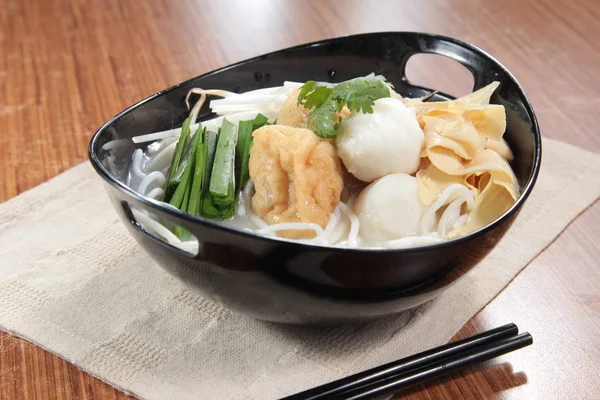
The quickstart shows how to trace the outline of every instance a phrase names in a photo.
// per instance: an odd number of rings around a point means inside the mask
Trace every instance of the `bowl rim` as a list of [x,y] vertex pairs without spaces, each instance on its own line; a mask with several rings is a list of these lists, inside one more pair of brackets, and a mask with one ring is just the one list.
[[[162,212],[183,220],[244,237],[275,244],[291,245],[313,250],[332,250],[341,252],[366,253],[415,253],[442,249],[466,242],[492,231],[508,220],[518,212],[531,193],[538,177],[541,165],[542,151],[542,141],[536,114],[530,101],[521,84],[507,68],[489,53],[472,44],[447,36],[430,33],[414,31],[382,31],[339,36],[305,43],[277,50],[239,61],[191,78],[153,94],[131,105],[109,119],[99,127],[90,140],[88,147],[88,157],[96,172],[109,184],[142,204],[151,208],[158,208]],[[522,191],[510,208],[492,222],[468,234],[456,238],[422,246],[397,248],[375,247],[339,247],[315,243],[310,243],[274,236],[261,235],[254,232],[235,229],[201,216],[195,216],[166,205],[162,202],[141,195],[118,180],[103,166],[94,150],[99,137],[107,127],[123,116],[146,103],[156,98],[198,79],[226,71],[247,63],[257,61],[262,58],[293,50],[324,45],[343,39],[382,36],[387,35],[416,35],[448,42],[466,48],[483,56],[494,62],[506,75],[512,79],[523,97],[525,108],[531,119],[531,126],[534,139],[534,161],[530,176]],[[160,241],[161,244],[176,249],[172,246]],[[192,259],[195,255],[185,253]]]

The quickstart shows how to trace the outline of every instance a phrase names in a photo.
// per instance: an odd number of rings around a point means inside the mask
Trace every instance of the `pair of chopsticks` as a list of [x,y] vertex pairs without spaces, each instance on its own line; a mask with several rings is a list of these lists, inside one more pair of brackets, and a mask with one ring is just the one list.
[[514,324],[508,324],[456,342],[451,343],[393,362],[320,386],[292,395],[280,400],[335,400],[339,399],[352,400],[373,398],[379,396],[392,394],[415,384],[421,383],[467,366],[488,360],[532,344],[533,340],[529,333],[518,334],[518,327]]

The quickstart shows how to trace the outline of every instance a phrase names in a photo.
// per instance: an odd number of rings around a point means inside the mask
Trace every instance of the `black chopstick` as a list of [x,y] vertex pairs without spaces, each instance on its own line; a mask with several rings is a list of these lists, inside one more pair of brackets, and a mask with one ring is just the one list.
[[343,392],[336,396],[327,398],[332,400],[337,399],[350,400],[369,399],[387,394],[393,394],[401,389],[436,378],[469,365],[489,360],[496,357],[532,344],[533,340],[529,333],[523,333],[515,337],[506,338],[490,344],[484,345],[479,348],[467,352],[467,354],[455,356],[430,365],[426,367],[387,378],[383,379],[348,392]]
[[[378,367],[323,385],[290,396],[281,400],[311,400],[336,398],[340,394],[354,393],[351,395],[357,395],[357,391],[366,388],[371,391],[376,390],[378,386],[391,384],[390,380],[407,379],[408,384],[412,381],[406,376],[412,376],[412,372],[421,373],[434,365],[447,361],[457,362],[466,357],[474,358],[478,351],[487,349],[485,354],[490,354],[489,347],[508,339],[517,337],[518,329],[515,324],[508,324],[456,342],[451,343]],[[445,369],[435,369],[437,374],[442,373]],[[392,391],[398,390],[397,385],[393,385]],[[378,395],[385,392],[377,391]],[[339,398],[347,398],[345,395]],[[429,377],[426,373],[424,376]]]

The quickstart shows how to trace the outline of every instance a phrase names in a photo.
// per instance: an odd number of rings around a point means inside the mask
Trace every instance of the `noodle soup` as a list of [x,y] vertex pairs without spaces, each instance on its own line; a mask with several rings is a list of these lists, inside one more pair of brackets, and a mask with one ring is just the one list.
[[[401,97],[383,77],[371,75],[336,84],[313,82],[287,82],[282,86],[237,94],[221,90],[192,89],[186,99],[196,101],[181,128],[134,137],[133,142],[148,144],[133,153],[126,184],[139,193],[191,214],[217,221],[231,228],[327,246],[378,248],[399,248],[421,246],[446,241],[473,232],[500,217],[519,196],[519,185],[510,165],[513,153],[502,137],[507,126],[504,106],[488,103],[498,86],[496,82],[457,100],[438,102]],[[151,234],[185,250],[197,249],[198,242],[179,229],[164,226],[158,218],[144,211],[134,210],[135,216]],[[210,99],[209,107],[218,116],[206,121],[197,122],[200,109]],[[118,143],[109,142],[103,147],[109,150]]]

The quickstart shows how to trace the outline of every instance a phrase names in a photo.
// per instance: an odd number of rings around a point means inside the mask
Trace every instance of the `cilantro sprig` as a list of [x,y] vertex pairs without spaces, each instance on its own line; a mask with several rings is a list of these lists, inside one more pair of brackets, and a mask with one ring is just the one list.
[[373,107],[375,100],[391,96],[389,87],[382,76],[357,78],[334,85],[318,83],[314,81],[308,81],[301,87],[298,97],[298,104],[311,111],[308,116],[308,127],[322,138],[334,138],[342,120],[340,115],[336,120],[335,114],[340,112],[346,105],[351,112],[373,113]]

